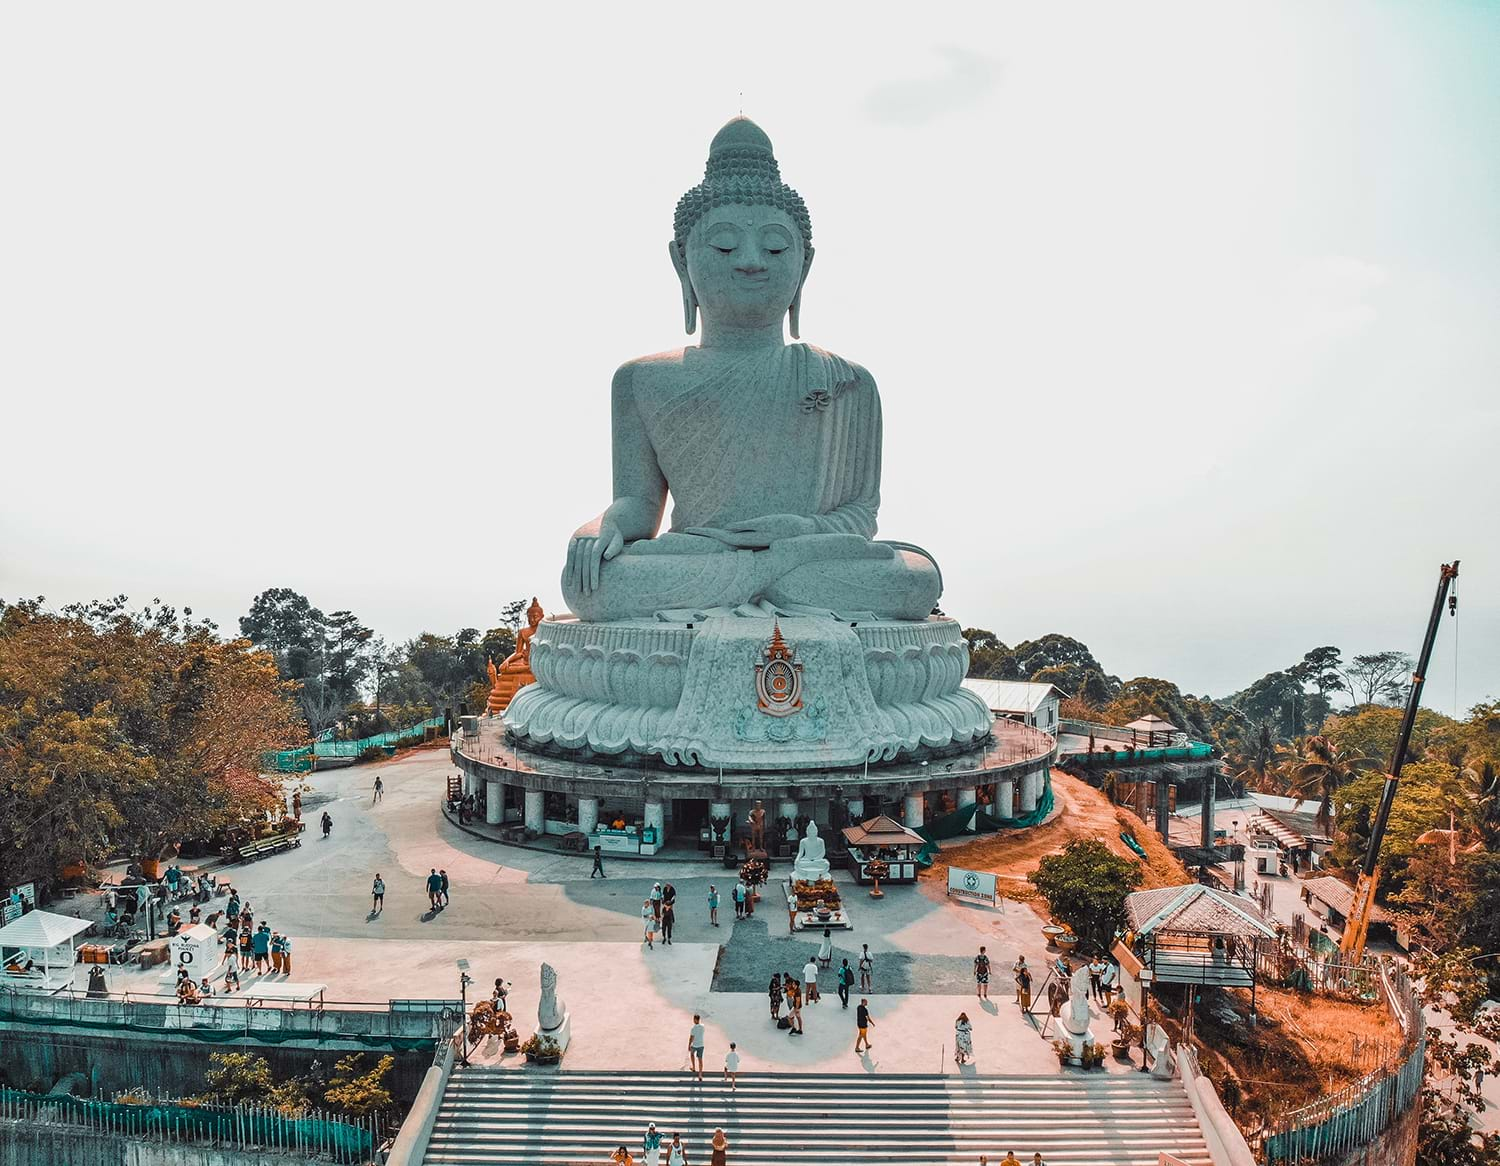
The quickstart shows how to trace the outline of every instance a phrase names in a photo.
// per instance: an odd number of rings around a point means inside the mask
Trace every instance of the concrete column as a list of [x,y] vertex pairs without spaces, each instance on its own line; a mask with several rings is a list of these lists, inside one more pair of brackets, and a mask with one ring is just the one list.
[[1156,802],[1155,823],[1156,829],[1163,840],[1167,840],[1169,836],[1170,818],[1170,781],[1159,779],[1156,784]]
[[924,825],[924,798],[922,794],[914,794],[906,796],[904,806],[904,823],[907,827],[915,829]]
[[539,835],[543,833],[545,828],[544,795],[543,791],[529,790],[524,790],[524,825],[527,830],[533,831]]
[[1213,769],[1203,775],[1203,784],[1201,800],[1201,845],[1205,848],[1212,848],[1215,844],[1215,823],[1217,770]]
[[643,822],[644,828],[654,828],[656,832],[656,842],[658,846],[664,844],[665,826],[665,815],[663,801],[659,800],[646,800],[644,804]]
[[502,810],[505,793],[505,787],[501,782],[494,780],[487,780],[486,788],[485,820],[488,825],[499,825],[502,821]]
[[1037,773],[1029,773],[1019,780],[1021,786],[1020,795],[1021,803],[1017,814],[1029,814],[1036,809],[1041,787],[1041,775]]
[[994,814],[1001,819],[1009,819],[1015,817],[1015,809],[1016,793],[1014,780],[999,780],[995,784]]
[[[961,810],[969,806],[974,805],[977,799],[977,792],[974,787],[957,789],[957,807]],[[966,829],[970,832],[977,832],[977,812],[969,821]]]
[[597,827],[598,817],[598,798],[581,796],[578,799],[578,822],[579,830],[586,834],[592,834]]

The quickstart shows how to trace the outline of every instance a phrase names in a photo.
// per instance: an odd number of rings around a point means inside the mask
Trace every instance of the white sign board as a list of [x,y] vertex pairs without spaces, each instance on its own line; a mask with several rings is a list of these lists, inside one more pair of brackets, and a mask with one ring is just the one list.
[[187,969],[191,978],[198,982],[214,973],[221,954],[217,945],[217,936],[212,928],[199,924],[181,929],[171,940],[170,946],[173,975],[178,967]]
[[982,901],[986,901],[992,904],[997,902],[997,876],[991,872],[976,871],[955,867],[949,867],[947,895]]

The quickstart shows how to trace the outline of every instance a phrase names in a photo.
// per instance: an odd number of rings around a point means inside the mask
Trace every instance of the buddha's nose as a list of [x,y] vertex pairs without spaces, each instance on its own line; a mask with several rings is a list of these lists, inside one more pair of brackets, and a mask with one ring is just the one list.
[[757,275],[764,274],[767,269],[765,262],[759,258],[753,257],[747,257],[734,267],[736,272],[747,275]]

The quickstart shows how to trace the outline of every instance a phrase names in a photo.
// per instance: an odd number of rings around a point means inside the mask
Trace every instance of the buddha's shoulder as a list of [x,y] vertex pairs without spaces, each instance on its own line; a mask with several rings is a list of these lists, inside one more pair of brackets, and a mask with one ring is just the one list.
[[875,389],[877,384],[868,369],[854,361],[831,351],[811,344],[803,344],[805,348],[829,366],[831,377],[835,384],[839,384],[849,387]]
[[628,360],[619,367],[614,375],[613,386],[616,392],[630,392],[649,388],[664,381],[674,380],[681,375],[685,362],[685,349],[679,348],[642,356]]

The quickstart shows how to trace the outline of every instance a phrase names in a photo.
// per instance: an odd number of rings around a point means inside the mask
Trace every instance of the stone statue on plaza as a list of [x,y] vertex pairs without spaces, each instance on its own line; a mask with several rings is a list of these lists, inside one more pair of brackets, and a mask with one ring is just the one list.
[[[766,600],[784,610],[861,613],[914,621],[928,616],[941,593],[941,578],[931,555],[909,544],[874,541],[880,497],[882,422],[877,386],[867,370],[835,354],[783,338],[783,320],[798,337],[803,288],[813,260],[810,217],[800,194],[784,184],[767,135],[743,116],[730,121],[712,140],[704,180],[678,202],[669,254],[681,284],[686,332],[693,334],[702,315],[700,344],[629,361],[615,374],[612,391],[613,499],[604,512],[574,533],[562,578],[563,593],[575,615],[592,622],[648,617],[664,610],[710,610]],[[674,502],[670,528],[660,531],[668,493]]]
[[554,1040],[561,1051],[567,1047],[570,1034],[570,1015],[557,996],[557,973],[550,964],[542,963],[540,974],[540,998],[538,1008],[538,1020],[537,1037]]
[[[960,685],[969,659],[958,621],[932,614],[943,584],[934,558],[913,544],[877,540],[883,432],[880,396],[870,372],[841,356],[799,341],[803,295],[813,255],[810,215],[800,195],[784,183],[769,138],[756,124],[740,116],[713,137],[703,179],[678,201],[668,255],[679,278],[685,327],[698,344],[631,360],[615,373],[611,390],[612,488],[608,507],[575,532],[567,548],[561,588],[572,613],[540,622],[529,665],[535,677],[505,710],[507,736],[524,747],[650,757],[674,766],[747,770],[852,767],[983,741],[994,721],[983,701]],[[568,473],[587,469],[568,462],[567,425],[549,434]]]
[[766,813],[762,802],[758,800],[750,813],[748,821],[750,829],[750,849],[760,851],[765,851],[765,827]]
[[1082,963],[1072,972],[1068,982],[1068,1002],[1062,1020],[1063,1037],[1071,1043],[1073,1055],[1081,1060],[1083,1044],[1095,1043],[1090,1027],[1090,1010],[1089,1001],[1090,979],[1087,963]]
[[494,714],[505,711],[520,689],[535,682],[536,678],[531,669],[531,642],[545,614],[535,596],[527,610],[527,626],[517,632],[515,649],[496,670],[492,661],[489,666],[492,687],[486,706],[487,713]]
[[792,877],[794,881],[815,882],[828,877],[830,873],[830,864],[825,857],[826,847],[819,835],[816,823],[809,820],[805,835],[799,844]]

